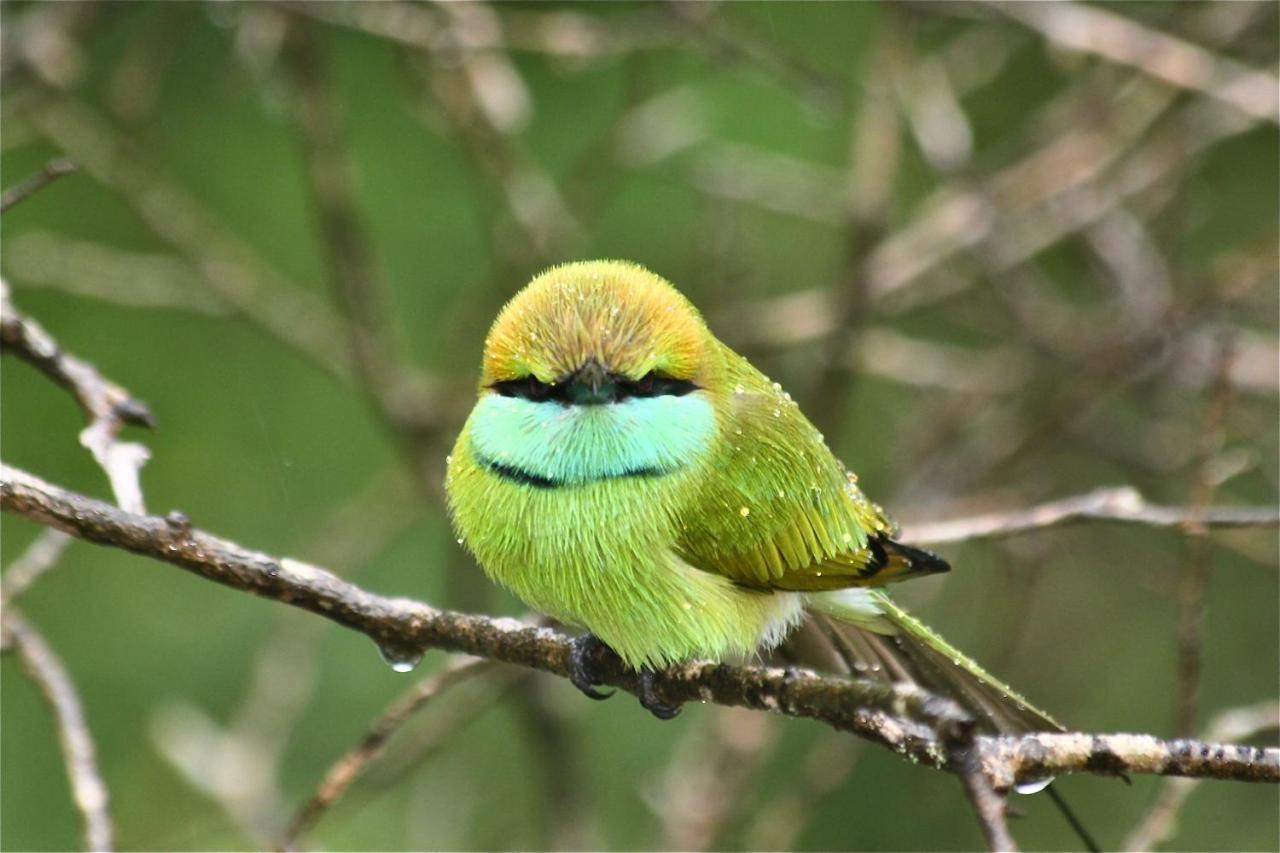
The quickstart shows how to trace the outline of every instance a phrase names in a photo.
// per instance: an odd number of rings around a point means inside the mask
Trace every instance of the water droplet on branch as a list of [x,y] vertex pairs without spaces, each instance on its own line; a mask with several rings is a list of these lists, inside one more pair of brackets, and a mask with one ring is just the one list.
[[404,673],[412,671],[422,660],[424,653],[423,649],[390,643],[375,642],[380,654],[395,672]]

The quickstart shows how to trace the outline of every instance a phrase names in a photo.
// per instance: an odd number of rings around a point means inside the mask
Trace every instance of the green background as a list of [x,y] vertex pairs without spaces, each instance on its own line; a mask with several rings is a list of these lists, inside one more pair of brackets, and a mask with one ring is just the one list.
[[[1161,89],[1139,72],[1060,48],[986,7],[812,3],[705,6],[517,4],[481,9],[509,39],[486,59],[516,73],[529,97],[527,123],[516,132],[475,131],[434,88],[464,79],[450,56],[263,6],[129,3],[99,5],[5,3],[3,185],[8,188],[62,152],[82,161],[102,140],[51,140],[45,116],[86,108],[148,173],[184,194],[291,286],[328,303],[328,271],[294,114],[295,88],[274,38],[303,25],[315,35],[343,120],[360,213],[408,360],[452,388],[469,389],[492,315],[536,271],[557,260],[632,258],[673,281],[706,312],[715,330],[812,409],[829,346],[811,339],[776,348],[759,342],[781,314],[736,322],[744,303],[847,282],[847,246],[914,223],[941,186],[995,193],[1002,204],[1035,187],[993,183],[992,176],[1082,126],[1118,136],[1136,88]],[[856,325],[959,348],[966,357],[1001,352],[1013,385],[979,393],[887,377],[869,346],[830,442],[872,494],[903,520],[922,523],[1131,483],[1156,503],[1191,502],[1211,391],[1184,358],[1186,339],[1232,328],[1251,362],[1275,367],[1278,144],[1275,121],[1259,121],[1180,155],[1173,168],[1089,235],[1075,230],[1005,273],[992,272],[989,252],[1018,243],[1016,210],[993,243],[958,252],[891,299],[873,299]],[[199,258],[175,249],[137,212],[138,198],[86,167],[4,214],[1,265],[18,307],[153,408],[159,428],[127,432],[152,450],[141,479],[150,511],[184,510],[199,527],[269,553],[302,556],[358,576],[362,587],[442,605],[519,615],[520,604],[490,587],[455,545],[439,500],[414,486],[398,446],[363,395],[229,306],[204,284]],[[242,714],[244,700],[315,679],[277,743],[281,822],[390,701],[443,659],[432,653],[412,677],[391,672],[366,638],[132,555],[77,542],[20,603],[76,678],[95,738],[122,849],[243,849],[261,843],[163,755],[161,733],[199,713],[220,727]],[[565,819],[585,826],[574,843],[611,850],[665,847],[663,790],[714,729],[736,730],[743,718],[696,706],[671,723],[656,722],[627,697],[590,704],[561,681],[533,679],[497,696],[498,681],[472,683],[413,720],[391,751],[301,843],[325,849],[518,849],[564,844]],[[1180,531],[1090,524],[1002,541],[941,547],[956,570],[900,591],[926,621],[1074,728],[1173,735],[1176,687],[1177,586],[1193,550]],[[801,849],[972,849],[983,842],[957,781],[862,744],[850,759],[818,724],[775,719],[710,846],[732,850],[775,842]],[[1214,535],[1210,557],[1200,718],[1280,694],[1275,530]],[[81,840],[50,718],[15,660],[2,662],[0,846],[8,850],[75,848]],[[105,477],[76,439],[83,420],[72,399],[26,365],[3,360],[3,460],[70,489],[109,498]],[[1234,389],[1209,469],[1224,472],[1215,504],[1277,503],[1277,391],[1266,375]],[[1275,787],[1209,782],[1190,795],[1170,849],[1275,849],[1278,831]],[[873,227],[830,217],[871,92],[894,112],[901,155],[881,222]],[[909,120],[912,89],[964,39],[979,40],[959,104],[972,148],[950,171],[924,152]],[[813,167],[830,198],[799,192],[812,211],[788,211],[710,191],[716,166],[745,183],[742,150],[782,155]],[[1165,783],[1076,777],[1058,785],[1105,845],[1118,846]],[[1167,271],[1175,328],[1167,317],[1124,314],[1124,286],[1096,249],[1108,233],[1127,241],[1136,225]],[[577,221],[577,231],[537,252],[522,235],[493,162],[547,177]],[[1098,188],[1164,142],[1237,117],[1199,92],[1182,92],[1103,169]],[[573,59],[523,48],[515,35],[566,13],[624,48]],[[1193,43],[1213,43],[1213,6],[1153,3],[1108,8]],[[1259,4],[1248,27],[1213,52],[1275,74],[1277,7]],[[1019,798],[1014,833],[1026,849],[1072,847],[1077,842],[1044,797]],[[1037,436],[1015,458],[969,477],[955,469],[1025,435]],[[1,552],[7,567],[40,529],[6,514]],[[643,131],[688,136],[688,144],[642,159]],[[1053,334],[1036,337],[1015,306],[1048,305]],[[1155,343],[1132,368],[1123,356],[1144,320]],[[466,412],[444,412],[436,465]],[[413,761],[413,744],[445,724],[444,742]],[[465,725],[448,724],[450,703],[479,702]],[[653,103],[683,105],[641,124],[633,111]],[[196,775],[215,777],[221,748],[210,747]],[[454,19],[445,9],[413,5],[441,29]],[[344,528],[334,513],[382,500]],[[1241,258],[1255,264],[1238,288],[1225,284]],[[254,688],[266,648],[279,669]],[[326,346],[341,359],[347,340],[338,334]],[[370,553],[338,567],[352,544]],[[558,742],[529,720],[552,719]],[[42,55],[63,72],[42,80]]]

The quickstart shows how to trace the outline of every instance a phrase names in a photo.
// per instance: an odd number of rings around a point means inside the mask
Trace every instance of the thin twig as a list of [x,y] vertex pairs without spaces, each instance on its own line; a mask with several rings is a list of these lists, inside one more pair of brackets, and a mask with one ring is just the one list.
[[69,535],[59,530],[49,528],[42,532],[17,559],[13,561],[0,579],[0,601],[7,605],[15,600],[46,572],[53,568],[72,539]]
[[65,158],[57,158],[47,162],[40,171],[25,179],[15,186],[5,191],[0,196],[0,213],[7,211],[12,207],[43,189],[58,178],[76,171],[78,166],[72,161]]
[[145,512],[139,477],[140,470],[149,457],[149,449],[138,443],[118,441],[118,435],[127,423],[152,428],[155,420],[148,406],[121,387],[102,376],[93,365],[64,351],[40,325],[17,310],[10,300],[8,284],[0,279],[0,351],[13,354],[33,365],[72,394],[82,410],[89,425],[80,433],[80,443],[89,450],[107,475],[117,502],[121,507],[134,512]]
[[964,753],[959,775],[967,797],[977,817],[989,849],[993,851],[1014,851],[1018,849],[1007,824],[1005,798],[996,792],[990,780],[983,771],[976,751],[968,749]]
[[301,834],[309,830],[384,751],[389,740],[406,721],[444,691],[491,668],[492,661],[462,658],[426,678],[392,704],[359,743],[331,765],[317,789],[291,820],[280,841],[281,849],[292,850]]
[[2,628],[4,645],[15,648],[23,666],[52,711],[74,801],[81,816],[86,848],[92,851],[107,851],[113,848],[113,830],[109,810],[108,792],[98,767],[94,745],[75,686],[62,663],[35,627],[11,606],[6,608]]
[[1280,527],[1280,507],[1248,506],[1237,507],[1213,506],[1198,510],[1193,507],[1157,505],[1148,503],[1134,487],[1123,486],[1101,488],[1085,494],[1051,501],[1025,509],[987,514],[948,521],[902,525],[902,539],[921,544],[937,544],[1013,536],[1084,521],[1127,523],[1162,528],[1173,527],[1186,529],[1201,524],[1211,527]]
[[[430,647],[517,664],[564,677],[570,672],[573,643],[567,635],[511,620],[441,610],[419,601],[374,595],[318,567],[257,552],[195,529],[185,517],[142,516],[54,486],[11,466],[0,466],[0,508],[99,544],[121,548],[179,566],[209,580],[316,613],[370,637],[393,662],[411,665]],[[707,701],[813,719],[875,741],[916,762],[943,769],[957,770],[942,739],[943,729],[970,719],[955,703],[910,685],[874,683],[768,668],[689,661],[656,675],[652,687],[670,702]],[[996,791],[1023,781],[1074,772],[1179,775],[1253,781],[1280,781],[1280,750],[1205,743],[1187,740],[1164,741],[1149,735],[1065,733],[976,738],[975,747]],[[606,649],[598,649],[591,662],[603,684],[637,693],[640,680]]]

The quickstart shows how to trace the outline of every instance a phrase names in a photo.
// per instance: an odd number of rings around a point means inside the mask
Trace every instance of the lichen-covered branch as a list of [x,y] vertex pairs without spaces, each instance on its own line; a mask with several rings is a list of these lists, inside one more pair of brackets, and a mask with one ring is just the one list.
[[[412,665],[429,648],[461,652],[563,676],[568,674],[572,640],[562,633],[520,622],[438,609],[422,602],[373,594],[316,566],[255,551],[197,529],[179,512],[163,518],[127,512],[104,502],[61,489],[19,469],[0,464],[0,508],[84,539],[161,560],[222,584],[305,609],[369,636],[395,666]],[[814,719],[880,743],[917,763],[957,771],[946,742],[953,728],[971,722],[956,704],[909,685],[886,685],[769,668],[690,662],[660,673],[655,686],[665,702],[713,702]],[[1068,733],[973,739],[983,770],[996,790],[1006,790],[1016,782],[1075,772],[1178,775],[1251,781],[1280,781],[1280,749],[1162,740],[1146,735]],[[615,655],[600,649],[593,663],[603,683],[635,693],[638,680]]]

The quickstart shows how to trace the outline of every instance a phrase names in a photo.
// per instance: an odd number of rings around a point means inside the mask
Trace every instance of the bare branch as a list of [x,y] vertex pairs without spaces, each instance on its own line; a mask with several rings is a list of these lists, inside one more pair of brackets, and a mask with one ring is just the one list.
[[9,273],[20,282],[24,291],[40,287],[50,287],[75,295],[127,306],[149,308],[173,308],[202,315],[227,316],[232,313],[227,304],[208,291],[191,265],[169,254],[124,251],[104,243],[73,239],[44,230],[25,230],[19,235],[6,238],[6,260]]
[[1057,500],[1024,509],[940,522],[903,525],[902,539],[921,544],[937,544],[1012,536],[1087,520],[1138,524],[1147,526],[1189,528],[1198,525],[1214,527],[1280,527],[1280,507],[1247,506],[1237,507],[1212,506],[1203,509],[1149,504],[1133,486],[1101,488],[1085,494]]
[[[427,648],[437,648],[524,666],[564,677],[568,674],[573,641],[556,631],[501,619],[438,609],[422,602],[372,594],[316,566],[255,551],[193,528],[185,517],[175,513],[166,518],[139,515],[60,488],[6,465],[0,467],[0,508],[99,544],[120,548],[176,565],[210,580],[310,611],[371,637],[394,666],[412,666]],[[914,761],[936,768],[958,770],[943,739],[952,727],[971,720],[955,703],[910,685],[873,683],[770,668],[687,662],[658,675],[654,686],[671,702],[712,702],[813,719],[872,740]],[[1023,781],[1074,772],[1180,775],[1250,781],[1280,781],[1280,750],[1204,743],[1187,740],[1164,741],[1148,735],[1067,733],[975,738],[983,769],[998,792]],[[639,679],[614,655],[601,648],[592,663],[602,683],[635,693]]]
[[492,661],[462,658],[426,678],[394,702],[359,743],[331,765],[317,789],[291,820],[281,839],[281,849],[292,850],[300,835],[310,829],[364,772],[368,765],[381,755],[390,739],[408,719],[442,693],[457,684],[492,669]]
[[1005,798],[996,791],[987,775],[983,772],[977,751],[971,748],[963,752],[959,775],[967,797],[975,812],[989,849],[995,851],[1014,851],[1018,849],[1007,824]]
[[0,580],[0,599],[7,605],[18,597],[46,572],[55,566],[72,538],[62,531],[50,528],[37,537],[18,558],[13,561]]
[[118,441],[118,435],[126,423],[153,428],[155,419],[146,404],[132,396],[124,389],[102,376],[93,365],[62,350],[54,339],[37,323],[19,312],[10,301],[8,283],[0,279],[0,351],[11,352],[40,370],[72,394],[84,412],[88,425],[80,434],[80,441],[92,454],[109,478],[117,503],[131,512],[145,512],[139,477],[140,469],[150,456],[147,448],[139,443]]
[[77,170],[76,163],[63,157],[48,161],[41,170],[0,195],[0,213],[7,211],[15,205],[38,192],[63,175],[69,174]]
[[1129,733],[1099,734],[1069,732],[976,738],[982,766],[997,791],[1006,790],[1021,782],[1043,779],[1047,777],[1081,772],[1105,775],[1128,775],[1147,774],[1222,779],[1251,782],[1280,782],[1280,749],[1196,741],[1191,739],[1161,739],[1150,735]]
[[1060,46],[1096,54],[1114,62],[1130,66],[1175,87],[1201,92],[1258,120],[1277,122],[1277,93],[1280,83],[1274,76],[1213,53],[1203,47],[1147,27],[1137,21],[1100,7],[1070,2],[1044,3],[1020,3],[992,2],[987,6],[1029,27]]
[[74,802],[81,815],[86,848],[92,851],[112,850],[113,830],[108,807],[108,793],[97,764],[94,746],[75,687],[59,658],[47,644],[37,629],[12,607],[6,607],[2,628],[3,645],[15,649],[23,666],[53,713],[64,761],[68,774]]

